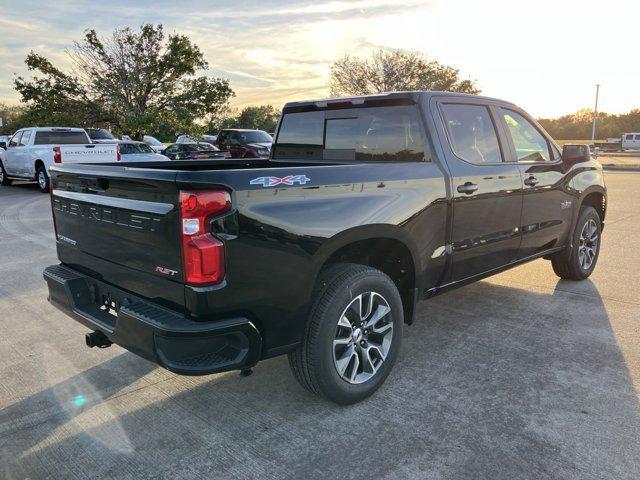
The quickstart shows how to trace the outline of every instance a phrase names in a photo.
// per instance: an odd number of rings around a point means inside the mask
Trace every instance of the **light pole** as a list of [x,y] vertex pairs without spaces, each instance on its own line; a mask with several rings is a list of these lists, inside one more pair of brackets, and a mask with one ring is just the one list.
[[595,137],[596,123],[598,111],[598,103],[600,84],[596,84],[596,95],[594,112],[593,116],[592,133],[592,138],[591,136],[592,144],[595,140]]

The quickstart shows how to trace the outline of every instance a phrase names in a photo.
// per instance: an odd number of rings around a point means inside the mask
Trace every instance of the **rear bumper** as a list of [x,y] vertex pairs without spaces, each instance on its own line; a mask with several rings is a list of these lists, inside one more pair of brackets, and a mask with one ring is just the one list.
[[248,368],[256,364],[260,357],[262,341],[260,333],[247,318],[231,318],[209,322],[196,322],[178,313],[162,307],[106,283],[94,279],[62,265],[55,265],[45,268],[43,275],[48,285],[50,303],[90,329],[102,332],[113,342],[142,357],[152,361],[176,373],[187,375],[201,375],[231,370]]

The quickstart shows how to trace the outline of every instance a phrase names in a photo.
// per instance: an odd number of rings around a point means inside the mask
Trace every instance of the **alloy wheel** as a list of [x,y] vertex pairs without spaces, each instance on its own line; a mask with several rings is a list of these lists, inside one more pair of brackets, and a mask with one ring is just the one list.
[[38,172],[38,183],[41,189],[45,190],[47,186],[47,182],[46,173],[41,168]]
[[589,219],[584,225],[580,235],[578,253],[578,260],[582,269],[586,271],[590,269],[594,262],[596,257],[598,246],[598,229],[595,220]]
[[366,292],[355,297],[342,313],[337,323],[335,337],[333,343],[334,365],[341,378],[351,384],[361,384],[374,376],[383,364],[389,352],[393,336],[393,324],[390,305],[383,296],[375,292]]

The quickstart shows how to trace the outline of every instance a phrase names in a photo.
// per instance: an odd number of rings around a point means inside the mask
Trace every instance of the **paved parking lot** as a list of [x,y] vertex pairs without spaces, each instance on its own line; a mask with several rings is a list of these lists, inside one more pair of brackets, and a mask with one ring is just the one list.
[[293,379],[284,356],[260,363],[248,379],[232,373],[201,377],[178,377],[115,346],[104,351],[84,347],[84,328],[48,305],[41,270],[56,261],[48,198],[27,184],[0,190],[0,479],[122,478],[204,478],[211,479],[348,478],[633,479],[640,479],[640,294],[639,289],[640,173],[611,173],[606,176],[610,192],[610,207],[599,266],[591,280],[579,283],[559,281],[543,259],[421,304],[416,325],[405,328],[405,341],[399,361],[385,385],[371,399],[352,407],[340,407],[321,401],[303,391]]

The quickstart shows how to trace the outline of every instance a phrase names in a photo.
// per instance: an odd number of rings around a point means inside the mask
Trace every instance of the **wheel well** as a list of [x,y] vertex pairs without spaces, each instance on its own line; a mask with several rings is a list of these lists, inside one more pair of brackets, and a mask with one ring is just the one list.
[[373,238],[352,243],[342,247],[332,254],[322,267],[336,263],[355,263],[369,266],[383,272],[393,280],[399,290],[403,304],[405,323],[412,323],[415,300],[414,293],[416,276],[413,258],[407,246],[399,240],[384,238]]
[[589,194],[582,200],[582,205],[592,206],[597,212],[600,217],[602,223],[604,223],[606,210],[606,200],[603,194],[598,192],[594,192]]
[[37,172],[40,166],[44,167],[44,162],[41,160],[39,159],[35,161],[34,171],[37,176]]

